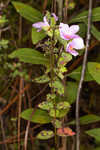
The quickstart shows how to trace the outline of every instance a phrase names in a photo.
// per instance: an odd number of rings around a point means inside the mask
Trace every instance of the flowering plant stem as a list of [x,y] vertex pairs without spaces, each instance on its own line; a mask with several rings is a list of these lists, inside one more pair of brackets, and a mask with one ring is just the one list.
[[[54,94],[53,85],[55,75],[54,72],[54,61],[55,63],[54,58],[54,51],[53,51],[55,46],[54,43],[54,28],[53,30],[53,36],[51,38],[51,42],[50,55],[50,66],[51,70],[50,68],[51,72],[50,71],[51,75],[51,94]],[[55,98],[53,101],[54,105],[55,114],[54,121],[54,125],[56,122],[56,105]],[[55,150],[57,150],[57,137],[56,126],[55,129]]]

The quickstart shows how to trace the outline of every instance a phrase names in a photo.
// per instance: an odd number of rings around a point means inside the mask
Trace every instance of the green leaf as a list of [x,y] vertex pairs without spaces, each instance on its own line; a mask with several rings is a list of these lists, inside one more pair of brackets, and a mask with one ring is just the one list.
[[61,57],[65,59],[63,60],[67,63],[72,60],[72,55],[68,53],[63,52],[61,56],[63,56]]
[[27,63],[38,64],[49,65],[49,59],[47,58],[41,53],[36,50],[29,48],[21,48],[13,52],[9,55],[9,58],[19,58],[20,61]]
[[0,25],[2,25],[7,22],[8,22],[8,21],[5,16],[6,15],[0,15]]
[[64,101],[63,102],[59,102],[56,107],[56,108],[60,110],[61,109],[68,109],[69,111],[70,105],[68,102]]
[[13,5],[18,13],[23,17],[28,20],[32,22],[32,23],[37,22],[42,20],[42,14],[37,10],[33,8],[32,7],[20,2],[12,2]]
[[85,38],[87,30],[86,26],[87,27],[84,23],[80,23],[78,24],[80,28],[80,29],[78,33],[78,35],[84,38]]
[[40,108],[44,110],[49,110],[53,108],[54,107],[53,102],[54,101],[45,101],[41,103],[37,106]]
[[92,149],[95,150],[100,150],[100,147],[96,147],[98,148]]
[[[54,86],[54,91],[61,95],[64,94],[64,87],[60,80],[58,78],[56,79],[55,80],[52,84],[53,88]],[[50,88],[51,87],[51,83],[49,83]]]
[[[54,105],[53,101],[45,101],[41,103],[38,105],[39,108],[50,111],[50,109],[54,109]],[[56,108],[56,109],[61,110],[62,109],[66,109],[67,110],[68,109],[69,111],[70,105],[68,102],[64,101],[62,102],[57,103]]]
[[5,39],[1,39],[3,40],[0,40],[0,51],[2,48],[7,49],[8,47],[8,45],[9,41]]
[[57,119],[56,120],[54,119],[53,118],[52,123],[55,128],[61,128],[62,126],[62,122]]
[[88,65],[88,70],[90,74],[99,85],[100,83],[100,63],[94,62],[89,62]]
[[[81,125],[85,125],[90,123],[94,123],[95,122],[100,121],[100,117],[96,115],[92,114],[88,115],[85,116],[81,117],[80,118],[80,123]],[[67,124],[73,125],[71,124],[75,124],[75,121],[72,121]]]
[[100,33],[97,28],[93,25],[92,24],[91,31],[91,32],[95,38],[99,41],[100,41]]
[[[96,27],[92,24],[91,28],[91,32],[95,38],[99,41],[100,41],[100,33]],[[84,20],[84,23],[88,26],[87,20]]]
[[[68,76],[78,81],[80,80],[81,76],[81,74],[82,66],[79,67],[72,72],[68,74]],[[86,70],[85,77],[84,81],[90,81],[94,80],[90,74],[87,68]]]
[[[71,104],[75,102],[77,93],[78,85],[76,82],[67,82],[66,91],[67,95],[66,93],[67,97],[67,102],[69,102]],[[74,90],[73,91],[73,89],[74,89]]]
[[[91,28],[91,32],[95,38],[99,41],[100,41],[100,33],[96,27],[92,24]],[[88,26],[87,20],[84,20],[84,23]],[[88,27],[87,26],[87,28],[88,28]]]
[[38,77],[33,80],[34,81],[37,83],[45,83],[50,81],[50,79],[47,75],[43,75],[39,77]]
[[[85,11],[81,13],[75,17],[71,20],[70,19],[70,23],[79,22],[85,22],[83,21],[88,19],[88,11]],[[100,21],[100,7],[97,7],[93,9],[92,12],[92,20],[93,22]]]
[[94,128],[96,129],[92,129],[85,132],[86,133],[90,136],[94,137],[96,140],[100,141],[100,128]]
[[36,137],[37,139],[46,140],[52,138],[54,135],[53,131],[49,130],[44,130],[40,132]]
[[[34,113],[33,112],[35,110],[33,109],[26,109],[26,110],[22,112],[20,116],[22,117],[20,118],[24,118],[23,119],[31,121],[31,122],[43,124],[51,122],[52,119],[51,118],[46,111],[40,109],[36,109]],[[33,115],[31,114],[33,113]]]
[[55,117],[56,116],[58,118],[62,118],[63,117],[68,113],[69,109],[70,108],[67,109],[63,109],[65,110],[61,109],[57,110],[57,108],[55,112],[55,109],[50,109],[49,114],[51,117]]
[[37,32],[37,29],[33,28],[32,29],[32,43],[35,44],[36,44],[40,41],[46,37],[46,35],[44,31],[42,30],[39,32]]
[[64,52],[62,52],[61,56],[58,61],[58,66],[62,68],[64,66],[70,61],[72,60],[72,55],[68,53]]

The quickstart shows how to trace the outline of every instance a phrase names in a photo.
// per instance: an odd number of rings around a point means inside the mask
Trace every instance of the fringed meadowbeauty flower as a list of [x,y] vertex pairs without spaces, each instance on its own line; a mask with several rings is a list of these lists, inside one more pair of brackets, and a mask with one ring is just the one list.
[[[50,26],[47,20],[46,16],[43,17],[43,22],[38,22],[33,24],[32,27],[36,28],[37,30],[38,28],[37,32],[40,32],[42,28],[46,27],[47,28],[48,28],[49,30]],[[59,20],[58,19],[58,18],[55,14],[55,13],[50,14],[54,17],[55,21]]]
[[38,28],[37,32],[40,32],[43,26],[44,27],[48,27],[49,29],[50,26],[48,22],[47,21],[46,16],[44,16],[43,21],[44,22],[38,22],[33,24],[32,27],[36,28],[37,30]]
[[76,52],[75,49],[80,50],[78,49],[83,49],[84,47],[84,43],[82,38],[80,37],[76,37],[78,38],[75,38],[67,44],[66,51],[67,52],[75,56],[79,55],[78,54],[77,50]]
[[69,27],[69,25],[68,24],[60,23],[59,27],[60,33],[61,38],[65,40],[69,40],[77,37],[79,35],[74,34],[77,33],[79,30],[79,26],[77,25],[73,25]]
[[79,30],[79,26],[77,25],[73,25],[69,27],[69,25],[68,24],[60,23],[59,28],[61,38],[70,42],[67,44],[66,51],[67,52],[75,56],[79,55],[78,54],[77,50],[76,52],[75,49],[80,50],[78,49],[83,49],[84,47],[84,43],[82,38],[76,34]]

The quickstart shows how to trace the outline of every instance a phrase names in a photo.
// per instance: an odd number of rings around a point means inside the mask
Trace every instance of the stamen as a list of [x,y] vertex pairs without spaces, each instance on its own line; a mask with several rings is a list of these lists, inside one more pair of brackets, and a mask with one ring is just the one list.
[[69,49],[72,50],[73,50],[73,48],[70,44]]
[[70,39],[72,37],[69,35],[64,35],[65,38]]

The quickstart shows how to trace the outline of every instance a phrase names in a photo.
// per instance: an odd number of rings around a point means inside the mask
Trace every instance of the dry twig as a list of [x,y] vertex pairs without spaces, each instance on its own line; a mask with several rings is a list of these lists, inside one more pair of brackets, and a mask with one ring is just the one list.
[[92,10],[92,0],[89,0],[89,5],[88,20],[88,29],[87,34],[86,47],[84,56],[82,68],[81,77],[78,88],[76,102],[76,150],[80,150],[80,130],[79,115],[79,103],[80,95],[82,87],[82,86],[84,79],[86,67],[87,59],[89,45],[90,37],[91,22]]
[[22,96],[21,92],[23,88],[23,78],[21,78],[20,81],[20,90],[19,88],[20,92],[19,90],[19,96],[18,109],[18,150],[20,150],[20,131],[21,121],[20,116],[21,110],[22,100]]

